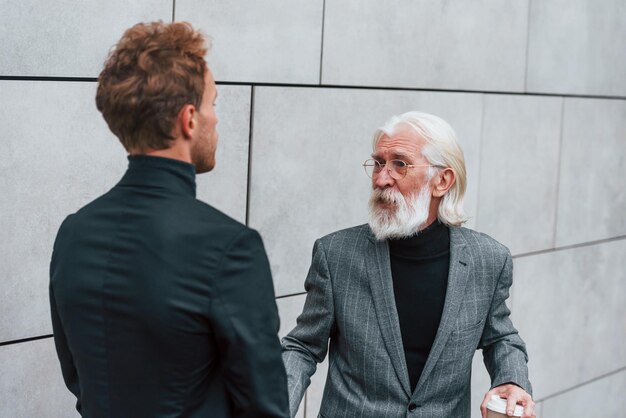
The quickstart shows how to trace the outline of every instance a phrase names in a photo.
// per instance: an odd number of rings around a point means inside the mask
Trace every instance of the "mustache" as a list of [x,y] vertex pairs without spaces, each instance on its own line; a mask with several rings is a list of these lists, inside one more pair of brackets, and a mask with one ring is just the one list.
[[371,200],[375,203],[398,204],[404,200],[402,195],[399,192],[389,188],[385,189],[373,189],[371,196]]

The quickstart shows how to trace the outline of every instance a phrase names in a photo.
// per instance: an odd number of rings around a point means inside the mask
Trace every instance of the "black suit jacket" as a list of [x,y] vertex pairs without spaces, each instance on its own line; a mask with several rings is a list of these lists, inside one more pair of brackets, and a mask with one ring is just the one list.
[[277,332],[279,323],[269,265],[259,234],[195,198],[195,171],[191,164],[158,157],[129,157],[129,170],[114,188],[66,219],[58,232],[51,263],[50,300],[55,343],[66,385],[77,397],[77,409],[85,417],[137,418],[145,417],[288,417],[286,379]]

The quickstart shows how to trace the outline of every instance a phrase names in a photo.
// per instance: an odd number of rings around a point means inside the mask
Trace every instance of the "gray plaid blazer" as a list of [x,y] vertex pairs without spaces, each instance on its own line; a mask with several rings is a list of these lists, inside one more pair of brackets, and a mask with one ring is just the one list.
[[305,282],[307,297],[302,314],[298,317],[296,327],[282,340],[283,356],[288,378],[291,417],[295,416],[299,404],[317,366],[329,351],[329,369],[320,412],[322,418],[394,418],[398,417],[449,418],[470,418],[470,382],[472,359],[476,349],[483,349],[484,361],[494,387],[509,382],[517,384],[531,394],[525,346],[509,318],[510,312],[505,303],[512,283],[512,261],[508,249],[485,234],[459,227],[450,227],[451,254],[449,278],[443,314],[433,346],[415,390],[411,392],[394,297],[387,241],[376,240],[367,224],[333,233],[315,241],[312,264]]

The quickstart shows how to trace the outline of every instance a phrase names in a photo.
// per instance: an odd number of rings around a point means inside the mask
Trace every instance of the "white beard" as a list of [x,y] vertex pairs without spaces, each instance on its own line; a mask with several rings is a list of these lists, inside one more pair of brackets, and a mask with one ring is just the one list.
[[[428,218],[431,198],[430,189],[426,183],[417,194],[413,194],[409,198],[405,198],[400,192],[390,188],[384,189],[374,189],[369,200],[369,224],[371,229],[378,240],[405,238],[415,234],[423,227]],[[378,206],[379,202],[390,203],[396,207],[388,209]]]

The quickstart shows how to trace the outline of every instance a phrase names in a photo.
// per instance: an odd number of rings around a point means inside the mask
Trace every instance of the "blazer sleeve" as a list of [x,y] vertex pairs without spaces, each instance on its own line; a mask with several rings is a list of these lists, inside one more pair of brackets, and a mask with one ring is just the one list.
[[211,321],[215,331],[226,388],[234,405],[234,416],[242,418],[246,417],[271,418],[288,416],[288,406],[285,370],[281,358],[281,350],[278,336],[279,320],[270,269],[261,238],[256,231],[246,228],[235,237],[221,260],[217,275],[214,281],[214,293],[211,308]]
[[306,299],[302,313],[297,319],[297,326],[282,340],[283,352],[283,359],[287,373],[289,393],[290,414],[293,418],[296,414],[304,393],[309,385],[311,376],[315,373],[317,364],[323,361],[326,356],[330,337],[334,331],[334,307],[332,286],[325,251],[321,240],[317,240],[314,246],[312,263],[305,281]]
[[54,291],[52,279],[55,270],[57,253],[56,247],[65,225],[69,223],[70,216],[64,222],[59,231],[54,247],[50,265],[50,273],[49,296],[51,317],[54,341],[57,354],[60,363],[62,375],[67,388],[77,397],[76,409],[81,414],[81,397],[78,373],[67,340],[63,324],[59,314]]
[[508,383],[513,383],[519,386],[532,396],[532,388],[528,378],[527,362],[528,358],[525,345],[510,319],[510,311],[505,302],[509,295],[509,290],[512,283],[512,277],[513,265],[511,256],[507,249],[506,259],[499,276],[489,313],[479,346],[483,351],[483,360],[491,378],[492,388]]

